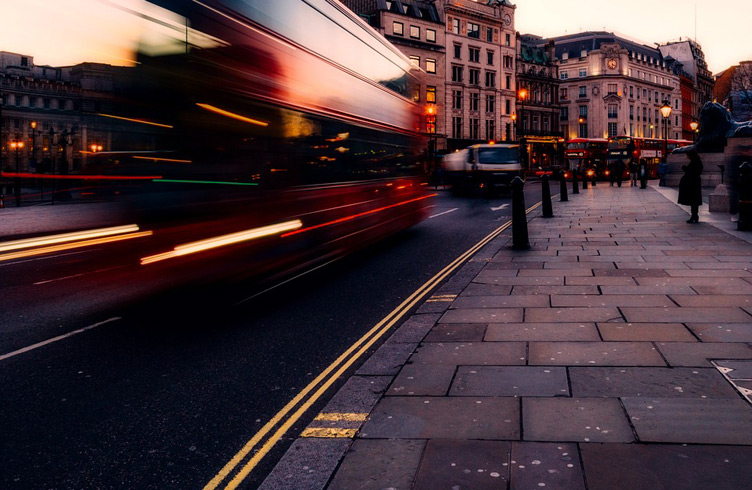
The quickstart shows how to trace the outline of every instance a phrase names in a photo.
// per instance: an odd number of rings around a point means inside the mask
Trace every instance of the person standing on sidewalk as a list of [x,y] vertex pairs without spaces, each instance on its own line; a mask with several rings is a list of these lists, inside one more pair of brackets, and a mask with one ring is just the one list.
[[690,151],[686,154],[691,163],[682,167],[684,174],[679,183],[679,188],[678,203],[682,205],[688,205],[691,209],[691,216],[687,223],[698,223],[699,219],[698,212],[698,207],[702,204],[701,181],[701,174],[703,170],[703,166],[700,157],[696,151]]
[[615,166],[616,178],[616,182],[618,187],[621,187],[625,166],[624,162],[622,159],[618,159]]
[[635,186],[637,186],[638,169],[639,169],[637,162],[635,162],[633,158],[629,163],[630,181],[630,187]]

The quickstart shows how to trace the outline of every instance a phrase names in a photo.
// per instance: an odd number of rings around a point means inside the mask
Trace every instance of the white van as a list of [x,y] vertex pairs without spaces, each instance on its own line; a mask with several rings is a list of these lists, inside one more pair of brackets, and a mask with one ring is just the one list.
[[491,188],[495,186],[509,186],[512,180],[519,175],[522,179],[523,174],[520,159],[520,149],[518,144],[479,144],[445,155],[442,162],[442,167],[446,181],[457,188]]

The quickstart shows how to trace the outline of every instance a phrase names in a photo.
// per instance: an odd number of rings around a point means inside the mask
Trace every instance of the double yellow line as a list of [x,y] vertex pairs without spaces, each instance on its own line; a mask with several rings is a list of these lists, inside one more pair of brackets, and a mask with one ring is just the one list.
[[[429,294],[438,285],[473,255],[512,225],[512,221],[507,221],[457,258],[419,288],[349,348],[312,381],[294,398],[263,426],[203,488],[203,490],[215,490],[243,463],[256,447],[263,441],[263,445],[243,464],[224,488],[228,490],[236,489],[272,448],[305,413],[332,385],[340,377],[380,339],[407,313]],[[541,205],[540,201],[525,211],[529,213]],[[267,438],[268,434],[280,423],[279,427]]]

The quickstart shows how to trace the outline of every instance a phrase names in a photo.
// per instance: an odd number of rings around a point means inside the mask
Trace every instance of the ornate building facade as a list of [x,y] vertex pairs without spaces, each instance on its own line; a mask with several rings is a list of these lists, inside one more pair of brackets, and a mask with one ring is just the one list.
[[586,32],[577,34],[541,40],[541,44],[554,40],[559,67],[559,101],[561,105],[560,128],[566,139],[579,137],[588,138],[606,138],[619,135],[654,138],[663,138],[666,130],[669,138],[681,138],[681,127],[674,115],[666,120],[661,116],[660,108],[665,102],[669,103],[674,111],[680,111],[680,81],[672,63],[663,58],[658,49],[605,32]]

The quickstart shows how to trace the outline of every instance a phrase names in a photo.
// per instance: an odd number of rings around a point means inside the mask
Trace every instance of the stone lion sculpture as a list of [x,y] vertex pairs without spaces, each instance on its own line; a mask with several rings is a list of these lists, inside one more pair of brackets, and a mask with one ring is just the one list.
[[723,106],[714,102],[708,102],[702,108],[699,115],[699,136],[695,144],[675,150],[676,153],[686,153],[693,150],[702,153],[711,153],[722,152],[726,144],[727,138],[742,137],[752,137],[752,121],[740,122],[735,121],[728,110]]

